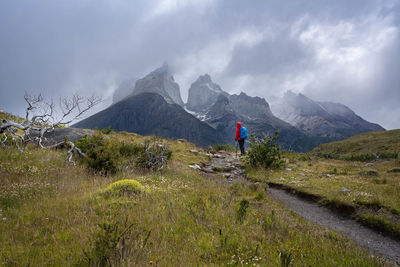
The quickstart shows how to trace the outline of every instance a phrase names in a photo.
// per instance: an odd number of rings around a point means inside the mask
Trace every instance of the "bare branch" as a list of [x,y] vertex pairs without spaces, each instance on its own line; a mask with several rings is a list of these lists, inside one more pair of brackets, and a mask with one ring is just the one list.
[[[54,124],[54,127],[59,126],[57,125],[63,124],[67,125],[71,123],[73,121],[79,118],[86,112],[93,107],[98,104],[101,103],[102,99],[93,95],[90,97],[86,99],[86,105],[82,107],[83,103],[85,102],[83,98],[77,95],[74,95],[71,99],[67,99],[65,98],[61,100],[63,113],[61,118]],[[68,119],[68,115],[69,117],[73,112],[77,111],[76,114]]]
[[[46,134],[54,131],[58,127],[62,125],[67,125],[79,118],[86,112],[101,102],[101,98],[93,95],[89,98],[85,98],[76,94],[69,98],[61,98],[58,106],[52,101],[45,101],[41,94],[34,97],[25,92],[24,99],[27,104],[24,121],[21,123],[17,121],[7,120],[3,120],[0,124],[0,134],[4,134],[0,138],[0,145],[5,146],[7,139],[12,138],[16,146],[21,150],[20,143],[25,144],[28,142],[33,142],[39,145],[41,148],[46,149],[60,146],[67,143],[72,147],[69,150],[69,162],[72,162],[72,155],[75,150],[81,156],[86,157],[86,155],[70,141],[65,141],[54,144],[54,140],[48,140]],[[19,134],[23,131],[23,135]]]

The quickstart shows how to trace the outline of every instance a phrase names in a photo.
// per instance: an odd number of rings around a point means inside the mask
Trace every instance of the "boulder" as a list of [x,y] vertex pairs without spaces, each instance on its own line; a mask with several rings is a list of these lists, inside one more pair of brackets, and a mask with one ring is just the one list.
[[[56,128],[52,131],[44,134],[45,139],[43,143],[43,144],[47,146],[56,144],[61,142],[65,140],[66,137],[69,141],[75,142],[78,141],[85,135],[90,136],[94,133],[90,130],[75,128],[70,127],[68,128]],[[34,138],[39,136],[39,131],[30,131],[29,138]]]

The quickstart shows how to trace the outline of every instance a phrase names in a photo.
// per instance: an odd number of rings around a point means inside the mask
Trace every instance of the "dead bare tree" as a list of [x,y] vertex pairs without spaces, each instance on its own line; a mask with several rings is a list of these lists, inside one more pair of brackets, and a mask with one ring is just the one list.
[[143,153],[137,158],[137,164],[145,169],[158,171],[164,169],[167,165],[168,161],[171,156],[171,152],[168,145],[161,142],[158,142],[156,138],[152,138],[151,140],[146,140],[142,145],[144,149]]
[[68,161],[73,163],[72,156],[74,151],[85,157],[86,156],[80,149],[76,147],[74,143],[65,139],[62,141],[56,142],[49,140],[46,136],[57,128],[65,127],[82,116],[86,112],[102,101],[100,97],[93,96],[86,98],[75,94],[70,98],[60,98],[57,106],[52,100],[46,101],[41,94],[34,96],[25,93],[24,98],[27,105],[25,116],[22,120],[17,120],[4,119],[0,125],[0,145],[5,146],[7,140],[11,138],[16,146],[21,150],[23,145],[29,142],[37,143],[41,148],[45,149],[52,148],[67,144],[70,145]]

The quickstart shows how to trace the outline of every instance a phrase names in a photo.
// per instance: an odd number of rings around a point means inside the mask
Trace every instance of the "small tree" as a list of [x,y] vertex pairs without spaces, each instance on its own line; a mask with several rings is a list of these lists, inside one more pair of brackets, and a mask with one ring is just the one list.
[[46,137],[49,133],[53,132],[55,128],[62,128],[76,120],[93,107],[101,102],[101,98],[94,96],[87,98],[82,97],[78,95],[74,95],[70,98],[60,98],[58,104],[54,104],[53,100],[47,101],[43,98],[41,94],[34,96],[25,93],[24,98],[28,106],[25,113],[25,118],[4,119],[0,125],[0,145],[4,146],[9,139],[13,140],[15,145],[21,150],[25,144],[29,142],[35,143],[44,149],[61,146],[66,144],[70,147],[69,152],[69,161],[72,162],[72,153],[75,151],[84,156],[86,155],[80,149],[76,147],[74,143],[66,139],[57,143],[51,143]]
[[281,159],[281,152],[280,147],[276,144],[276,140],[278,133],[277,131],[273,136],[266,137],[260,138],[256,137],[252,134],[250,135],[249,144],[250,148],[247,155],[246,160],[249,165],[253,167],[260,166],[266,168],[278,168],[284,163]]

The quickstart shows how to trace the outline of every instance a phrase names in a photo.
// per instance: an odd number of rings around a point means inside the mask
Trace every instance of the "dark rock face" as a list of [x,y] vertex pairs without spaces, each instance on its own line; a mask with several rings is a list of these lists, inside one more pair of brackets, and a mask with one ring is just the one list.
[[274,117],[270,109],[268,104],[265,99],[258,97],[251,97],[242,92],[240,95],[231,95],[229,98],[231,104],[234,110],[239,114],[245,117],[253,118],[257,118]]
[[134,132],[143,135],[155,135],[174,139],[183,138],[200,146],[205,146],[223,142],[223,139],[217,131],[205,123],[200,121],[190,114],[185,111],[180,105],[167,103],[163,97],[158,94],[152,93],[144,93],[136,95],[132,95],[102,111],[78,123],[74,126],[80,128],[98,128],[100,129],[108,127],[118,131],[125,131]]
[[235,140],[235,135],[236,123],[240,120],[231,106],[228,98],[224,95],[220,95],[214,105],[210,109],[206,116],[206,122],[220,133],[221,133],[226,143],[233,143]]
[[329,138],[333,140],[343,139],[359,133],[373,131],[382,131],[385,129],[376,124],[366,121],[357,115],[350,109],[344,105],[335,103],[314,101],[301,94],[295,94],[289,91],[285,93],[284,97],[278,101],[272,104],[271,108],[276,116],[282,120],[287,122],[299,129],[312,136],[323,137]]
[[224,92],[219,85],[213,82],[208,74],[204,74],[197,79],[191,86],[189,89],[188,102],[186,108],[192,111],[199,112],[203,112],[211,107],[216,101],[220,95],[228,96],[228,93]]
[[160,95],[170,104],[174,103],[183,106],[184,104],[181,97],[179,85],[175,82],[173,77],[170,72],[167,64],[164,64],[163,66],[155,70],[143,78],[136,81],[135,87],[133,93],[130,95],[136,95],[147,92],[148,93],[155,93]]
[[[81,129],[69,127],[70,128],[56,128],[52,131],[44,134],[44,136],[46,139],[43,143],[46,145],[53,145],[64,141],[66,137],[69,141],[75,142],[80,140],[83,136],[88,135],[86,136],[90,136],[94,133],[92,131],[88,130]],[[40,133],[37,131],[30,131],[29,137],[32,138],[38,137]]]

